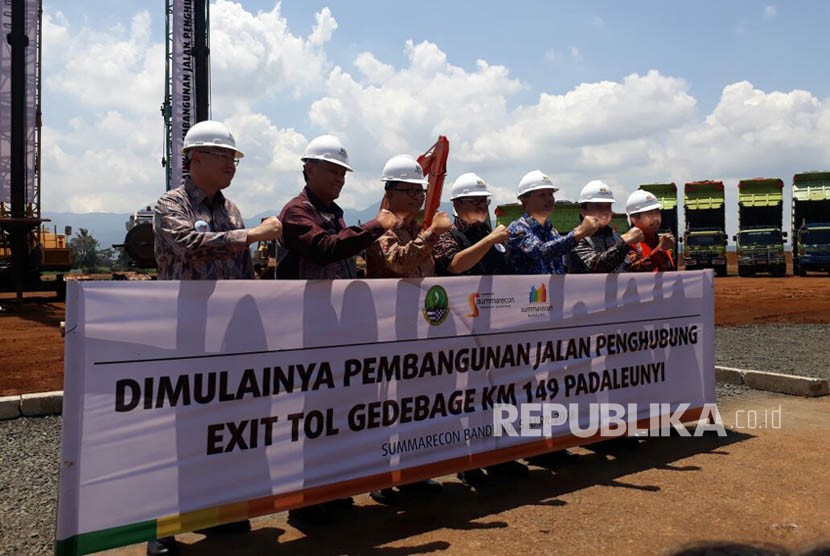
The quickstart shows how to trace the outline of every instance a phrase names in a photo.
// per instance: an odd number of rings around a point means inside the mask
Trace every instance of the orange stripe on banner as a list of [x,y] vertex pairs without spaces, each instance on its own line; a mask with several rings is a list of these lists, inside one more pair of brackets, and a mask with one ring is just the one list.
[[[590,444],[608,439],[598,433],[585,439],[570,434],[552,438],[547,438],[493,451],[461,457],[410,468],[383,473],[289,493],[264,497],[157,519],[156,528],[157,536],[166,536],[259,516],[267,515],[299,507],[321,503],[332,500],[401,484],[405,484],[467,470],[528,457],[552,451]],[[680,422],[689,423],[699,420],[703,411],[703,407],[687,409],[680,418]],[[648,429],[651,423],[649,418],[637,420],[637,428]]]

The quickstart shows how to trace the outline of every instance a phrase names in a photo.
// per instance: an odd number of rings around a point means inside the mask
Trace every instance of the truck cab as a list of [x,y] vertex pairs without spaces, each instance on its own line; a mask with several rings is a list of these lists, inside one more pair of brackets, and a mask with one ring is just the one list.
[[786,262],[784,254],[784,237],[787,235],[777,228],[760,226],[741,230],[735,237],[737,247],[738,265],[739,276],[750,276],[758,272],[768,272],[777,277],[783,277],[786,273]]
[[686,270],[713,268],[717,276],[727,276],[726,248],[728,239],[725,230],[725,206],[724,183],[719,180],[705,180],[686,183],[684,187],[684,203],[686,226],[683,259]]
[[825,271],[830,273],[830,222],[822,223],[805,224],[798,231],[794,243],[794,256],[796,275],[805,276],[808,271]]
[[804,172],[793,176],[793,214],[792,218],[793,260],[794,274],[804,276],[810,271],[830,272],[830,172]]
[[688,230],[684,235],[684,241],[685,245],[683,259],[686,270],[713,268],[717,276],[727,276],[726,250],[727,236],[721,229],[714,228]]

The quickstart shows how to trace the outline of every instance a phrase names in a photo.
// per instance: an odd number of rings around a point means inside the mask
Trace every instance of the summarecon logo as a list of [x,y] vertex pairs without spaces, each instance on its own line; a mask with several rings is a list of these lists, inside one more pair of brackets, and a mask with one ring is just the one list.
[[484,310],[510,308],[515,302],[515,298],[511,296],[498,296],[491,292],[475,292],[468,295],[468,303],[471,311],[466,316],[469,318],[477,318],[480,314],[480,309]]
[[[681,436],[701,436],[704,432],[713,431],[720,436],[727,435],[716,404],[704,404],[693,433],[689,431],[681,420],[691,404],[683,403],[672,409],[669,403],[650,403],[645,417],[648,421],[648,428],[640,428],[641,419],[638,404],[632,403],[625,405],[613,403],[570,404],[546,403],[523,403],[518,406],[511,404],[495,404],[493,410],[493,436],[530,437],[552,437],[554,428],[566,426],[569,433],[580,438],[590,438],[599,433],[602,437],[635,436],[669,436],[673,428]],[[558,436],[565,431],[557,431]]]

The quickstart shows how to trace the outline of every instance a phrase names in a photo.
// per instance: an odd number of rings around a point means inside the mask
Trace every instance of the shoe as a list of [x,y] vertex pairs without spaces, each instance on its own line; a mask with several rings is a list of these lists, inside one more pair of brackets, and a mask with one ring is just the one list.
[[370,498],[376,502],[383,505],[395,505],[399,500],[398,493],[392,488],[386,488],[384,489],[374,490],[370,492]]
[[484,486],[489,483],[489,479],[482,469],[477,468],[458,473],[457,476],[460,481],[465,485],[474,488]]
[[207,528],[194,531],[194,532],[205,535],[226,534],[237,534],[250,532],[251,528],[250,520],[241,521],[223,524]]
[[332,500],[323,504],[324,505],[333,510],[349,510],[353,508],[354,502],[353,497],[348,497]]
[[574,464],[579,461],[579,456],[567,450],[557,450],[559,451],[550,452],[527,458],[528,463],[548,469]]
[[299,528],[303,526],[316,525],[322,525],[332,523],[335,519],[331,506],[327,506],[324,504],[318,504],[289,510],[288,517],[288,523]]
[[431,479],[423,481],[420,481],[413,483],[402,485],[398,487],[401,492],[421,495],[434,494],[439,493],[443,490],[443,486],[437,481]]
[[622,436],[602,441],[586,446],[596,453],[613,455],[621,452],[625,452],[637,449],[639,446],[639,439],[632,436]]
[[492,475],[507,478],[520,478],[529,476],[529,468],[517,461],[509,461],[506,462],[486,467],[488,475]]
[[174,536],[169,536],[155,539],[152,539],[148,541],[146,550],[147,556],[173,556],[178,555],[178,548]]

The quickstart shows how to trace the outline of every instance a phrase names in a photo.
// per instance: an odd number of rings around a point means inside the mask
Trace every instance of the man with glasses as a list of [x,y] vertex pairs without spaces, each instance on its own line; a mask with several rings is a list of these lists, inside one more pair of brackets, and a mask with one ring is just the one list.
[[352,279],[357,277],[355,257],[388,230],[398,226],[400,219],[383,206],[375,218],[359,226],[346,226],[343,216],[343,211],[335,202],[345,184],[346,173],[352,171],[346,150],[338,139],[331,135],[324,135],[311,140],[301,158],[306,185],[301,193],[285,205],[280,216],[285,228],[281,245],[284,249],[277,266],[277,277],[283,279]]
[[[154,210],[154,250],[158,268],[158,279],[187,280],[252,279],[254,274],[249,245],[254,242],[279,239],[282,227],[277,217],[269,217],[253,228],[246,230],[239,210],[235,204],[224,196],[222,191],[231,185],[239,161],[244,155],[236,146],[235,139],[225,126],[219,122],[206,120],[193,125],[185,136],[182,151],[186,158],[187,172],[184,177],[182,186],[167,192],[160,198]],[[149,540],[147,547],[148,556],[173,555],[179,552],[173,536]],[[205,534],[246,532],[250,530],[250,521],[243,520],[198,531]]]
[[182,152],[186,157],[187,172],[184,177],[182,186],[167,192],[159,200],[154,210],[155,255],[158,266],[158,278],[181,280],[254,279],[251,256],[248,247],[252,242],[279,239],[283,227],[276,217],[267,218],[254,228],[246,229],[239,210],[235,204],[224,196],[223,190],[230,186],[240,158],[245,155],[236,148],[234,137],[221,122],[206,120],[193,125],[185,136]]
[[[401,225],[387,231],[366,250],[367,278],[421,278],[435,275],[432,257],[433,244],[443,233],[450,229],[451,223],[446,213],[440,211],[436,213],[430,226],[425,230],[420,230],[418,216],[426,195],[424,187],[427,183],[420,165],[411,155],[401,154],[390,158],[384,166],[381,180],[385,183],[385,192],[381,206],[389,210],[400,219]],[[375,490],[370,493],[371,498],[381,504],[393,505],[398,502],[398,497],[401,492],[418,495],[428,495],[439,492],[444,488],[435,480],[426,480],[399,486],[398,490],[391,488]]]
[[437,274],[441,276],[510,274],[502,244],[507,240],[507,230],[502,224],[491,230],[489,208],[491,194],[486,182],[475,173],[469,172],[458,177],[451,188],[451,198],[456,216],[453,227],[440,237],[433,250],[433,255]]
[[[487,183],[475,173],[464,173],[456,179],[450,190],[451,198],[456,216],[454,224],[450,231],[442,235],[433,251],[438,274],[443,276],[464,275],[502,275],[511,273],[506,258],[503,242],[507,240],[507,229],[501,224],[491,231],[489,208],[491,194]],[[525,476],[529,473],[526,467],[515,460],[487,467],[487,474],[481,469],[477,468],[458,473],[459,480],[465,485],[476,488],[485,486],[496,476],[507,479]]]
[[385,183],[385,194],[381,206],[388,209],[401,219],[401,225],[387,231],[366,250],[367,278],[429,277],[435,274],[432,256],[433,243],[452,226],[447,214],[440,211],[436,213],[430,226],[424,230],[419,229],[418,215],[425,199],[426,192],[424,188],[426,182],[421,167],[411,155],[401,154],[390,158],[384,167],[381,180]]

